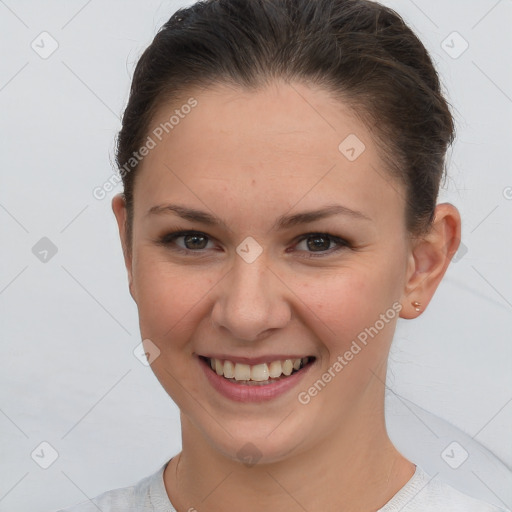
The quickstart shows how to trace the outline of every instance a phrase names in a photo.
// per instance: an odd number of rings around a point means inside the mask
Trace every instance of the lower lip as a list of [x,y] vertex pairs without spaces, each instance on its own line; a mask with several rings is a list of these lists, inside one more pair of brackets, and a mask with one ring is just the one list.
[[225,397],[238,402],[258,402],[271,400],[285,393],[298,384],[314,363],[310,363],[302,369],[287,377],[274,381],[269,384],[258,385],[240,384],[232,382],[214,372],[206,361],[198,357],[199,364],[212,387]]

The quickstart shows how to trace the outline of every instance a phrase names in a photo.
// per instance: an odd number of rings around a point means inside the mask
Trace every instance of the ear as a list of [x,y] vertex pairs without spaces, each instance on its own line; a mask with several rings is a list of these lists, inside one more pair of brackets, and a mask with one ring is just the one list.
[[402,309],[399,316],[407,319],[417,318],[428,305],[444,275],[451,260],[460,245],[461,225],[460,215],[456,207],[448,203],[443,203],[436,207],[434,220],[429,232],[413,242],[406,285],[401,299]]
[[114,196],[111,203],[114,214],[116,218],[123,252],[124,260],[128,275],[130,295],[135,299],[133,291],[132,264],[132,254],[131,249],[128,245],[127,236],[127,212],[125,199],[123,194],[121,193]]

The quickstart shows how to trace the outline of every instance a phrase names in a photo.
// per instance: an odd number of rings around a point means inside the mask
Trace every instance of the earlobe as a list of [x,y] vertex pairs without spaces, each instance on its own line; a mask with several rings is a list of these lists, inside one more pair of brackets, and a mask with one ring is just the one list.
[[128,246],[127,235],[127,210],[124,196],[121,192],[113,197],[111,206],[117,222],[118,228],[123,254],[126,269],[127,269],[130,293],[133,298],[132,281],[132,262],[131,251]]
[[424,311],[432,298],[446,271],[451,260],[458,248],[460,243],[461,224],[460,215],[456,207],[448,203],[443,203],[436,207],[434,220],[430,230],[423,236],[415,242],[412,249],[410,262],[405,289],[401,300],[402,308],[400,316],[407,319],[415,318]]

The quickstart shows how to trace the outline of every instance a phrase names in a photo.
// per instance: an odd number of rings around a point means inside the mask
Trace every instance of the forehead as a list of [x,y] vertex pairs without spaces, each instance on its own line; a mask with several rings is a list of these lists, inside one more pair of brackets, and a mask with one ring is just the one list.
[[227,207],[227,198],[234,209],[250,204],[266,212],[289,208],[299,201],[303,207],[316,207],[320,202],[341,202],[346,206],[361,210],[363,206],[369,215],[378,215],[380,210],[397,204],[397,196],[401,195],[398,183],[392,183],[370,133],[364,124],[349,106],[334,98],[325,91],[298,83],[276,83],[254,91],[221,85],[204,90],[194,90],[182,100],[161,107],[154,118],[148,135],[154,139],[155,145],[139,166],[135,196],[140,208],[149,208],[172,197],[186,197],[196,205],[211,201]]
[[[231,148],[241,149],[244,157],[255,153],[261,157],[269,154],[277,155],[293,150],[290,156],[305,155],[323,158],[337,159],[340,155],[337,145],[348,135],[358,135],[362,139],[369,139],[367,129],[347,104],[342,103],[324,90],[299,83],[274,82],[264,87],[250,90],[228,85],[216,85],[207,89],[191,91],[189,98],[193,97],[198,104],[192,109],[185,108],[189,100],[184,98],[161,107],[151,125],[163,127],[172,117],[177,124],[163,134],[164,138],[173,140],[175,150],[182,142],[189,143],[192,130],[195,137],[194,148],[202,154],[219,153],[227,144]],[[182,113],[179,120],[173,113],[179,114],[181,110],[189,112]],[[237,156],[231,152],[231,157]]]

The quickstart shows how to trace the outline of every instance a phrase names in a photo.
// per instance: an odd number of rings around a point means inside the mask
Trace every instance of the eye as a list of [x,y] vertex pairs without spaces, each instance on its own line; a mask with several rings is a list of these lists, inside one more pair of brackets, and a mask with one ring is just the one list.
[[[171,248],[179,252],[191,253],[193,252],[197,253],[202,251],[204,249],[213,248],[208,246],[209,236],[204,233],[196,231],[177,231],[165,235],[156,242],[167,247],[172,246]],[[180,239],[183,239],[183,246],[176,241]]]
[[[345,248],[351,247],[350,246],[349,242],[339,237],[326,233],[311,233],[301,236],[295,248],[299,247],[304,241],[303,248],[310,253],[307,257],[320,257],[328,255]],[[330,246],[334,243],[334,247]]]

